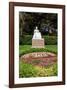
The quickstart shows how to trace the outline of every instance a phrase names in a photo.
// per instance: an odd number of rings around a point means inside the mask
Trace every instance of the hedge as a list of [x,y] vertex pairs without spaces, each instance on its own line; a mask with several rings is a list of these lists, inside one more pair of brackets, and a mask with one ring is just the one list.
[[[19,44],[22,45],[31,45],[32,43],[32,35],[25,35],[22,37],[20,37]],[[44,40],[46,45],[56,45],[57,43],[57,36],[43,36]]]
[[45,40],[45,44],[48,45],[56,45],[57,43],[57,36],[43,36],[44,40]]

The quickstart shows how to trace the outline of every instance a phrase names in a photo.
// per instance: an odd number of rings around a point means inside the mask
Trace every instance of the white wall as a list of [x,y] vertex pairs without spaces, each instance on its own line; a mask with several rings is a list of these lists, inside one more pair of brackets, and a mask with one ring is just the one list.
[[[9,72],[8,69],[9,71],[9,1],[13,1],[22,2],[22,1],[27,2],[39,3],[54,4],[63,4],[67,6],[66,3],[67,5],[67,0],[0,0],[0,90],[10,90],[10,88],[8,86],[8,80],[9,74],[8,76]],[[54,86],[47,86],[43,87],[45,86],[41,87],[35,87],[21,88],[16,88],[16,90],[22,90],[20,89],[25,90],[32,90],[36,89],[41,90],[66,90],[66,87],[67,85],[61,85],[57,86],[58,85]],[[67,11],[66,14],[67,16]],[[66,20],[67,22],[67,17]],[[66,28],[67,30],[67,25]],[[67,34],[66,36],[67,39]],[[67,60],[66,63],[67,65]],[[67,78],[66,81],[67,83]],[[67,33],[67,31],[65,32]],[[13,90],[15,90],[14,88]],[[66,67],[67,69],[67,66]]]

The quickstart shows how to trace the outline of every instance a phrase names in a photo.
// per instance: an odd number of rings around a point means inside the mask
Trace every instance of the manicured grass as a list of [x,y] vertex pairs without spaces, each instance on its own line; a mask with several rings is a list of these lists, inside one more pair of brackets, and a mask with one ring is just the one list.
[[57,45],[45,45],[45,48],[30,48],[33,46],[29,45],[20,45],[19,50],[19,54],[20,56],[27,53],[38,52],[52,52],[57,54]]
[[45,67],[34,66],[31,64],[25,63],[22,61],[20,61],[19,66],[19,76],[20,78],[29,77],[43,77],[52,76],[56,76],[57,74],[57,64],[56,63],[51,66]]

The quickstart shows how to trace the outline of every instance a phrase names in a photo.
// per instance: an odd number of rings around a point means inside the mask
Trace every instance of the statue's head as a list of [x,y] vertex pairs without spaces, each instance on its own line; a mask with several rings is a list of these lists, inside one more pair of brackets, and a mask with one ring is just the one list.
[[37,25],[35,29],[38,30],[38,29]]
[[34,31],[34,33],[39,33],[39,32],[37,25]]

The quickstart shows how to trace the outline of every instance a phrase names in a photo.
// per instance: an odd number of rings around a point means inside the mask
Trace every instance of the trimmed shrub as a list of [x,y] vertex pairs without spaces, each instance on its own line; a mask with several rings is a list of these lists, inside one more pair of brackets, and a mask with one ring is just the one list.
[[45,40],[45,44],[48,45],[56,45],[57,43],[57,36],[43,36],[44,40]]
[[22,37],[20,37],[19,44],[22,45],[31,45],[32,43],[32,35],[25,35]]
[[[20,37],[19,44],[22,45],[32,45],[32,35],[25,35],[22,37]],[[57,36],[43,36],[44,40],[45,40],[45,44],[48,45],[56,45],[57,43]]]

